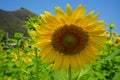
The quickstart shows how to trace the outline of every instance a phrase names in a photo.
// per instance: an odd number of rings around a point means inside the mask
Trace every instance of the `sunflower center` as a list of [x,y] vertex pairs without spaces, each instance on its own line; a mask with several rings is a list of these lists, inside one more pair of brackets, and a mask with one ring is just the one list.
[[88,33],[85,31],[80,27],[73,25],[65,25],[62,27],[56,28],[58,29],[54,31],[52,38],[51,44],[56,51],[61,54],[68,55],[70,55],[80,53],[80,51],[84,49],[86,46],[88,42]]
[[63,38],[64,44],[65,44],[69,46],[71,46],[75,45],[76,41],[75,37],[72,35],[67,35]]

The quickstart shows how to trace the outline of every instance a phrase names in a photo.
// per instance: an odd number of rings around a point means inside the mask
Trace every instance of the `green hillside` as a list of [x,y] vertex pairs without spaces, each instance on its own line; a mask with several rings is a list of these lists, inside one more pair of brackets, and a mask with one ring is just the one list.
[[26,28],[24,28],[25,22],[31,17],[38,16],[36,14],[24,8],[21,8],[21,9],[14,11],[8,11],[0,10],[0,29],[1,29],[8,33],[9,35],[10,36],[14,36],[12,35],[16,32],[19,32],[24,34],[24,36],[28,36],[28,34]]

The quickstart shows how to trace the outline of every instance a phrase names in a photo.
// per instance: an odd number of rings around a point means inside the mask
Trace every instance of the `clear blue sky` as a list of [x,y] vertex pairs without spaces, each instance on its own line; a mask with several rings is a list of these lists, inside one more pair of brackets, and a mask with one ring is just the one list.
[[56,6],[60,6],[65,12],[66,4],[69,3],[72,7],[74,11],[76,7],[80,4],[82,4],[82,5],[87,7],[87,13],[91,11],[92,10],[96,11],[95,12],[95,13],[99,13],[100,14],[99,19],[103,19],[107,25],[108,27],[108,24],[112,22],[115,23],[116,27],[114,30],[115,31],[117,31],[120,35],[120,0],[0,0],[0,9],[6,10],[9,11],[13,11],[18,9],[22,7],[23,7],[39,15],[39,14],[44,13],[45,9],[46,10],[54,14],[55,13],[54,11],[54,7]]

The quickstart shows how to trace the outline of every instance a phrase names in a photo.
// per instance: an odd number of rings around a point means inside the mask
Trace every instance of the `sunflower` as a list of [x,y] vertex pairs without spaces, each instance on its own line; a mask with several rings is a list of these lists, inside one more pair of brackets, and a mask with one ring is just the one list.
[[40,15],[40,20],[39,18],[40,24],[41,25],[34,25],[35,31],[31,31],[31,33],[33,33],[37,36],[33,39],[36,43],[35,42],[34,46],[41,49],[40,54],[41,55],[43,60],[44,60],[48,63],[54,63],[54,67],[55,69],[59,69],[63,68],[67,71],[70,65],[73,70],[76,70],[80,68],[84,68],[85,64],[89,64],[90,62],[95,60],[99,58],[99,52],[104,46],[103,44],[106,40],[106,36],[104,36],[105,28],[104,30],[105,25],[103,20],[99,20],[99,22],[97,19],[99,15],[99,14],[94,15],[94,11],[92,11],[86,15],[85,16],[86,9],[85,5],[84,7],[80,4],[76,9],[75,11],[72,11],[71,5],[67,4],[66,9],[66,14],[60,7],[56,7],[55,9],[56,15],[54,15],[49,12],[45,11],[45,13]]
[[115,46],[119,46],[120,44],[120,37],[116,37],[114,40],[114,42]]

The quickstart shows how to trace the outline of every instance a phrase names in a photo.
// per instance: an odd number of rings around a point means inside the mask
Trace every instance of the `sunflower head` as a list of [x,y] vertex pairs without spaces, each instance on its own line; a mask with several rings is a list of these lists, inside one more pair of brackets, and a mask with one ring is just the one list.
[[[49,63],[53,62],[54,64],[54,68],[57,69],[63,68],[67,70],[70,64],[71,66],[71,68],[75,70],[80,68],[83,67],[84,67],[84,65],[91,62],[92,61],[97,59],[99,54],[99,50],[100,50],[104,47],[103,44],[106,40],[108,38],[104,35],[105,29],[104,30],[105,25],[103,20],[97,20],[99,14],[94,15],[94,11],[92,11],[86,15],[85,16],[86,7],[84,7],[81,5],[80,5],[73,11],[70,5],[68,4],[67,3],[66,10],[66,14],[60,7],[56,7],[55,9],[56,15],[54,15],[49,12],[45,11],[45,14],[41,14],[40,17],[41,17],[40,20],[39,19],[41,25],[35,25],[34,28],[35,28],[34,35],[36,35],[38,36],[34,38],[34,40],[36,43],[34,46],[41,49],[40,54],[41,55],[43,60],[46,60],[47,63]],[[32,31],[31,31],[32,33],[34,32]]]
[[115,25],[114,23],[110,23],[109,27],[112,29],[116,26]]
[[113,32],[112,34],[113,38],[117,38],[119,36],[117,32]]
[[114,42],[115,46],[119,46],[120,44],[120,37],[116,37],[114,40]]

